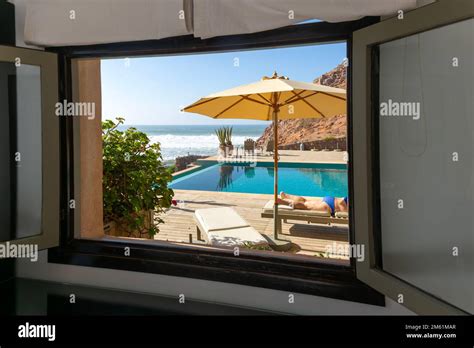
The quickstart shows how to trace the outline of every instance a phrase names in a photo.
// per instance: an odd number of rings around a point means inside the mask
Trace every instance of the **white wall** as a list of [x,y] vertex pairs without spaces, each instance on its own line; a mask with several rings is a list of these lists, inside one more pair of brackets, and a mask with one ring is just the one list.
[[24,28],[26,12],[26,4],[33,0],[7,0],[15,5],[15,15],[16,37],[16,45],[20,47],[26,47],[30,48],[43,49],[38,47],[25,44],[24,39]]

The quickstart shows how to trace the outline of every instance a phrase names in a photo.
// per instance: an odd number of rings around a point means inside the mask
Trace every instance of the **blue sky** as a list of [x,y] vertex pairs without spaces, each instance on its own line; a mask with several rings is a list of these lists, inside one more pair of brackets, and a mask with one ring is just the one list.
[[241,124],[254,124],[260,121],[238,120],[217,120],[189,113],[183,113],[178,110],[206,95],[259,80],[264,75],[270,76],[275,71],[294,80],[309,82],[320,75],[332,69],[346,57],[346,43],[331,44],[220,53],[121,59],[104,59],[101,64],[102,74],[102,119],[113,119],[118,116],[126,118],[126,124],[141,125]]

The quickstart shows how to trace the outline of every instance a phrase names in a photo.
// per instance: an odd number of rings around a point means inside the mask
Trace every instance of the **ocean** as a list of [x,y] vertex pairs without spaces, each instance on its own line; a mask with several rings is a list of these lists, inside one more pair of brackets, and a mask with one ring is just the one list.
[[[161,145],[163,159],[168,162],[172,161],[177,157],[189,155],[216,155],[219,143],[214,132],[217,128],[222,127],[222,125],[121,125],[118,130],[123,130],[130,127],[134,127],[147,134],[152,142],[159,142]],[[234,146],[238,145],[242,146],[245,140],[249,138],[256,140],[262,135],[266,126],[265,124],[256,124],[254,125],[228,125],[233,127],[232,142]]]

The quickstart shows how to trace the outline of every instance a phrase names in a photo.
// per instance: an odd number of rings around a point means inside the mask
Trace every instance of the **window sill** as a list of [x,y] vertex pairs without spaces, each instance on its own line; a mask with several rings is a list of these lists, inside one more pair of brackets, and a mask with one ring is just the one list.
[[[50,249],[48,253],[48,262],[55,263],[123,270],[183,277],[238,284],[331,298],[380,306],[385,306],[385,300],[383,295],[356,279],[355,273],[351,267],[338,262],[321,262],[305,260],[291,260],[260,253],[242,251],[239,256],[234,256],[232,250],[215,250],[197,247],[146,243],[138,241],[126,241],[126,245],[121,241],[116,241],[106,238],[102,240],[74,240],[66,246]],[[130,247],[130,256],[125,256],[125,247]]]

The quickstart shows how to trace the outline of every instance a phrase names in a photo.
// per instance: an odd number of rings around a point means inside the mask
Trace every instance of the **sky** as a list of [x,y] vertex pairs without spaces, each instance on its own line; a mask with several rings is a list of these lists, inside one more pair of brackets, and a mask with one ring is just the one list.
[[209,94],[260,80],[262,76],[271,76],[275,71],[294,80],[312,82],[315,78],[337,66],[346,56],[346,43],[329,44],[219,53],[118,59],[105,59],[101,61],[102,95],[102,119],[114,119],[119,116],[125,118],[125,125],[169,125],[224,124],[258,124],[262,121],[240,120],[215,120],[207,117],[179,111],[184,107]]

